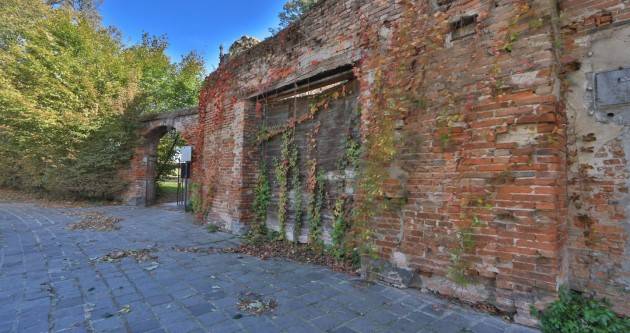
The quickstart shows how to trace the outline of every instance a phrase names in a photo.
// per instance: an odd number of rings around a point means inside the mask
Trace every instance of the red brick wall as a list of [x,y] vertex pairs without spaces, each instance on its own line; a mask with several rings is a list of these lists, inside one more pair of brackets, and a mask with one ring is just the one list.
[[626,315],[630,314],[630,306],[628,302],[630,286],[630,221],[628,213],[630,174],[627,155],[629,151],[630,139],[627,134],[627,126],[621,126],[612,119],[598,119],[591,106],[593,86],[592,77],[596,72],[611,70],[620,67],[630,68],[630,59],[628,37],[630,33],[630,2],[622,0],[595,1],[591,0],[560,0],[564,74],[564,94],[569,122],[569,171],[568,175],[569,189],[569,247],[570,283],[573,288],[595,293],[612,301],[616,311]]
[[[422,286],[447,294],[458,294],[466,300],[489,302],[506,311],[518,311],[517,320],[528,323],[529,304],[544,300],[544,296],[553,293],[564,278],[562,264],[565,239],[565,183],[564,118],[558,109],[558,100],[554,88],[558,84],[554,70],[555,58],[549,1],[457,1],[454,6],[442,13],[435,13],[419,5],[411,34],[417,36],[430,35],[433,39],[419,42],[418,48],[431,54],[425,66],[425,106],[408,113],[403,130],[418,135],[421,148],[409,147],[401,157],[407,175],[406,184],[393,184],[406,187],[408,202],[399,214],[382,217],[377,225],[378,245],[383,256],[399,266],[420,274]],[[470,265],[466,272],[473,282],[469,287],[462,287],[444,278],[452,267],[452,249],[457,246],[457,231],[470,224],[472,219],[479,225],[472,228],[475,249],[462,256]],[[451,47],[442,47],[451,22],[459,15],[478,15],[474,35],[453,42]],[[377,62],[374,69],[389,65]]]
[[[195,172],[195,181],[202,185],[202,196],[210,221],[240,232],[252,221],[251,205],[260,156],[255,136],[262,122],[252,97],[344,65],[354,65],[359,85],[359,101],[362,112],[362,135],[369,135],[371,115],[380,111],[375,100],[376,77],[382,72],[393,71],[404,64],[424,80],[413,87],[424,100],[407,112],[397,125],[397,133],[411,139],[388,168],[392,178],[386,181],[385,196],[405,197],[401,210],[378,216],[373,222],[382,272],[379,278],[397,284],[426,288],[474,302],[484,301],[507,311],[516,311],[518,322],[533,323],[529,317],[529,304],[542,305],[553,297],[559,285],[570,282],[573,287],[597,290],[603,295],[612,297],[622,312],[627,312],[620,297],[604,285],[612,280],[601,277],[611,273],[616,280],[627,278],[625,220],[622,206],[627,195],[624,143],[611,141],[597,149],[597,181],[577,180],[574,157],[581,154],[566,98],[570,84],[566,78],[586,52],[576,36],[585,36],[602,27],[628,19],[627,1],[559,1],[560,17],[552,0],[459,0],[438,9],[431,0],[401,1],[324,0],[299,23],[243,53],[225,61],[207,79],[201,95],[199,142],[202,161]],[[464,287],[447,279],[458,231],[471,223],[475,248],[462,256],[470,265],[465,272],[474,282]],[[606,241],[595,245],[584,241],[584,220],[570,199],[579,194],[590,216],[590,235],[603,236]],[[465,31],[472,34],[459,40],[451,40],[460,17],[476,15],[476,22]],[[405,55],[402,64],[399,46],[409,42],[416,50]],[[604,273],[585,258],[595,255]],[[400,82],[386,82],[385,89],[399,89]]]

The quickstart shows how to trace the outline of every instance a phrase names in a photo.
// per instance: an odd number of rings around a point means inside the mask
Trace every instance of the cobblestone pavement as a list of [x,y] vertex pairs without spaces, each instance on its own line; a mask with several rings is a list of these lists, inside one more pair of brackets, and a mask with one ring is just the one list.
[[[75,208],[47,208],[21,203],[0,203],[0,332],[287,332],[536,332],[521,326],[508,324],[497,318],[453,305],[445,301],[414,290],[404,290],[362,282],[354,278],[321,267],[278,260],[265,260],[234,254],[209,254],[177,252],[173,246],[227,247],[238,244],[238,239],[227,233],[209,233],[183,213],[162,208],[110,207]],[[122,218],[121,229],[113,232],[71,231],[66,226],[81,219],[76,212],[99,211]],[[277,308],[272,312],[257,316],[238,311],[237,302],[248,291],[276,300]],[[130,257],[113,263],[94,260],[113,250],[155,248],[157,259],[139,263]]]

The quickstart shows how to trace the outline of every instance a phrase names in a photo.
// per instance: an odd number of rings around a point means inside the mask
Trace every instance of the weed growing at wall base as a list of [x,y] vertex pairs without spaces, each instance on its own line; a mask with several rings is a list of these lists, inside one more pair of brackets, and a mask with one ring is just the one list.
[[541,330],[545,333],[615,333],[630,332],[630,318],[619,318],[611,309],[607,301],[593,298],[569,289],[565,287],[561,287],[558,300],[552,303],[544,311],[539,311],[532,306],[532,315],[540,319]]

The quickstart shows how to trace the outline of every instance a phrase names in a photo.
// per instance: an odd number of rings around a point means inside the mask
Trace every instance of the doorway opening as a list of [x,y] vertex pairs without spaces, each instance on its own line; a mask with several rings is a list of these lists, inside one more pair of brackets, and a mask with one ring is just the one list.
[[[188,175],[183,175],[181,165],[185,157],[182,153],[188,145],[187,141],[183,138],[174,127],[161,126],[153,130],[147,137],[147,146],[148,150],[147,159],[146,200],[146,205],[163,204],[177,206],[181,203],[182,208],[185,195],[186,186],[183,177]],[[185,171],[191,170],[188,167]]]

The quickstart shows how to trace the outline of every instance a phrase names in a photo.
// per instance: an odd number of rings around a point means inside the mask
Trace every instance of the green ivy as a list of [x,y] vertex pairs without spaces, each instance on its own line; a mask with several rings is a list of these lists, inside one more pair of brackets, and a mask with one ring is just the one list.
[[201,198],[201,187],[200,185],[196,183],[192,183],[190,192],[191,194],[189,202],[189,207],[186,207],[186,210],[191,211],[196,214],[201,213],[202,211],[203,202]]
[[464,286],[472,282],[470,278],[466,274],[470,267],[470,264],[463,256],[473,250],[475,246],[475,242],[471,226],[470,227],[462,228],[456,232],[457,246],[450,251],[450,259],[451,263],[448,269],[447,277],[457,284]]
[[331,251],[334,257],[340,260],[345,254],[344,242],[347,229],[348,226],[345,217],[345,200],[341,195],[336,199],[333,211],[333,216],[334,218],[332,232],[332,244]]
[[359,143],[354,138],[350,137],[346,140],[345,147],[345,152],[343,158],[339,160],[338,165],[339,171],[343,173],[346,168],[349,167],[356,169],[359,163],[361,154],[361,147]]
[[286,226],[289,200],[288,193],[288,177],[291,167],[290,158],[291,152],[291,148],[293,144],[293,131],[286,131],[283,135],[281,150],[281,158],[274,163],[276,164],[275,171],[276,179],[279,185],[278,202],[278,218],[280,227],[279,234],[280,232],[279,239],[284,240],[286,233]]
[[267,233],[266,223],[267,217],[267,213],[271,197],[271,189],[267,173],[266,165],[263,160],[260,167],[260,172],[258,176],[257,183],[255,190],[255,197],[253,205],[253,209],[255,214],[255,221],[250,232],[253,236],[266,235]]
[[295,213],[294,222],[294,234],[293,238],[295,243],[299,242],[299,238],[301,233],[303,224],[302,213],[302,196],[301,181],[299,167],[299,151],[296,145],[293,144],[290,150],[289,167],[292,171],[292,175],[291,186],[294,191],[294,205],[293,209]]
[[319,171],[316,176],[314,190],[309,199],[308,211],[309,239],[311,244],[316,247],[321,247],[323,244],[322,237],[322,219],[321,212],[324,203],[325,189],[325,181],[323,172]]
[[558,300],[552,303],[544,310],[540,311],[532,306],[532,315],[539,319],[541,328],[544,333],[615,333],[630,332],[630,318],[619,318],[610,308],[609,303],[605,300],[599,300],[571,290],[565,287],[561,287]]

